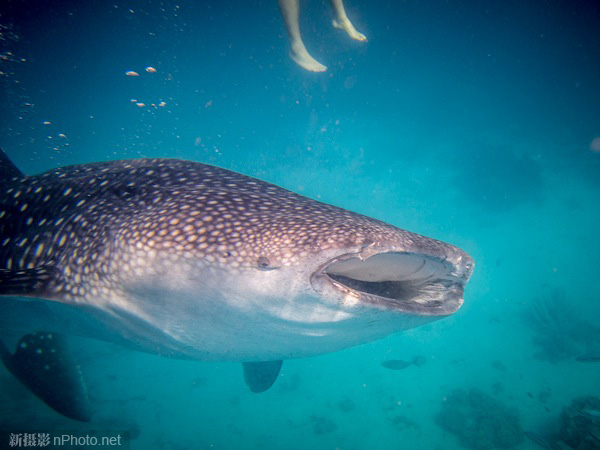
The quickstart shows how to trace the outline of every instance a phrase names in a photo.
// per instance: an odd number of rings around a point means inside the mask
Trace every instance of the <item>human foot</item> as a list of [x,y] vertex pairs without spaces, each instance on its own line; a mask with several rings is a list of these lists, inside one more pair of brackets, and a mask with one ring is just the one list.
[[323,72],[327,70],[327,67],[323,65],[316,60],[309,54],[304,45],[292,45],[290,53],[290,57],[299,65],[305,69],[310,71],[317,72]]
[[349,36],[353,39],[360,41],[367,41],[366,36],[356,30],[348,18],[342,20],[338,19],[333,19],[333,26],[336,28],[345,30]]

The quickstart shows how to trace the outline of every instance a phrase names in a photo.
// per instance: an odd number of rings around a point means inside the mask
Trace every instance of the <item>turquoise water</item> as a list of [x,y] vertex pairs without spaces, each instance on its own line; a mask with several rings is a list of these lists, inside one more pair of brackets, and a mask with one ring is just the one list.
[[[302,70],[287,55],[288,41],[276,1],[11,1],[0,4],[0,145],[23,171],[32,174],[62,165],[138,157],[175,157],[218,165],[461,247],[474,257],[477,267],[465,293],[465,304],[456,314],[435,323],[336,353],[284,362],[280,378],[268,392],[254,395],[244,386],[240,364],[181,361],[132,352],[104,343],[74,338],[71,342],[80,358],[95,410],[93,422],[81,425],[55,414],[0,368],[0,429],[132,430],[131,448],[184,449],[361,449],[542,448],[524,434],[529,431],[549,442],[561,439],[563,448],[600,448],[592,433],[600,433],[598,420],[571,421],[566,435],[565,417],[575,416],[584,403],[571,403],[584,395],[600,398],[600,363],[575,360],[590,351],[600,355],[600,289],[597,284],[600,255],[600,2],[530,1],[347,2],[348,16],[370,41],[358,43],[330,26],[332,16],[328,1],[308,0],[301,5],[301,29],[308,50],[329,69],[320,75]],[[426,362],[395,371],[380,365],[387,359],[411,360],[417,354]]]

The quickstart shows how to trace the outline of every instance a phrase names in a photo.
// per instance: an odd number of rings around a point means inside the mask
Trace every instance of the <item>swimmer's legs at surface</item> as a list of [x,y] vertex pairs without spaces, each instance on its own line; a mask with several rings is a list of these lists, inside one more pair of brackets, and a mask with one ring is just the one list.
[[299,27],[299,0],[279,0],[279,4],[286,27],[289,36],[291,47],[290,56],[296,63],[305,69],[316,72],[324,72],[327,68],[312,57],[308,52],[302,40]]
[[361,41],[367,41],[366,36],[356,30],[346,14],[345,9],[343,4],[343,0],[330,0],[333,8],[335,12],[336,17],[333,21],[333,27],[345,30],[350,37],[356,40]]

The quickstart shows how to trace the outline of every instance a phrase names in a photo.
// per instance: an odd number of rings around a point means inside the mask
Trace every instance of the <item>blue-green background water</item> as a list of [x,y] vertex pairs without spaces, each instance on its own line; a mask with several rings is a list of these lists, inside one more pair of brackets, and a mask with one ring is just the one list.
[[[560,412],[578,396],[600,396],[600,363],[579,363],[574,357],[600,349],[600,232],[600,136],[600,2],[573,1],[347,1],[348,15],[370,42],[358,43],[332,27],[329,2],[310,0],[301,3],[301,27],[308,50],[329,69],[321,75],[304,71],[287,57],[288,41],[276,1],[4,1],[0,7],[0,144],[23,171],[33,174],[61,165],[137,157],[174,157],[206,162],[263,179],[295,191],[462,247],[476,259],[476,270],[466,291],[464,308],[443,321],[333,354],[286,362],[273,389],[258,396],[245,388],[239,364],[178,361],[127,351],[108,344],[74,339],[97,414],[83,429],[134,429],[131,448],[442,449],[463,447],[465,443],[440,426],[438,415],[456,389],[477,389],[515,413],[523,429],[548,438],[560,432]],[[24,389],[2,368],[0,372],[0,428],[76,429],[79,425],[57,415]],[[408,359],[423,354],[426,364],[392,372],[379,364],[386,359]],[[533,320],[531,310],[548,310],[553,320]],[[523,437],[513,448],[540,448]],[[466,414],[463,427],[472,427],[476,419]],[[588,436],[589,449],[600,445]],[[483,435],[479,447],[488,448]]]

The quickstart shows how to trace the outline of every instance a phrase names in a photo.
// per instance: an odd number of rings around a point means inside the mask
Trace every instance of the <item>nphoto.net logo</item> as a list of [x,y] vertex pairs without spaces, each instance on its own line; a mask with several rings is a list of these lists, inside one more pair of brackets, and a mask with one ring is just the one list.
[[56,431],[10,431],[4,430],[0,432],[0,449],[13,449],[26,448],[33,449],[37,448],[56,449],[93,449],[97,450],[110,449],[129,450],[129,432],[125,430],[113,431],[115,430],[80,430],[68,431],[64,430]]

